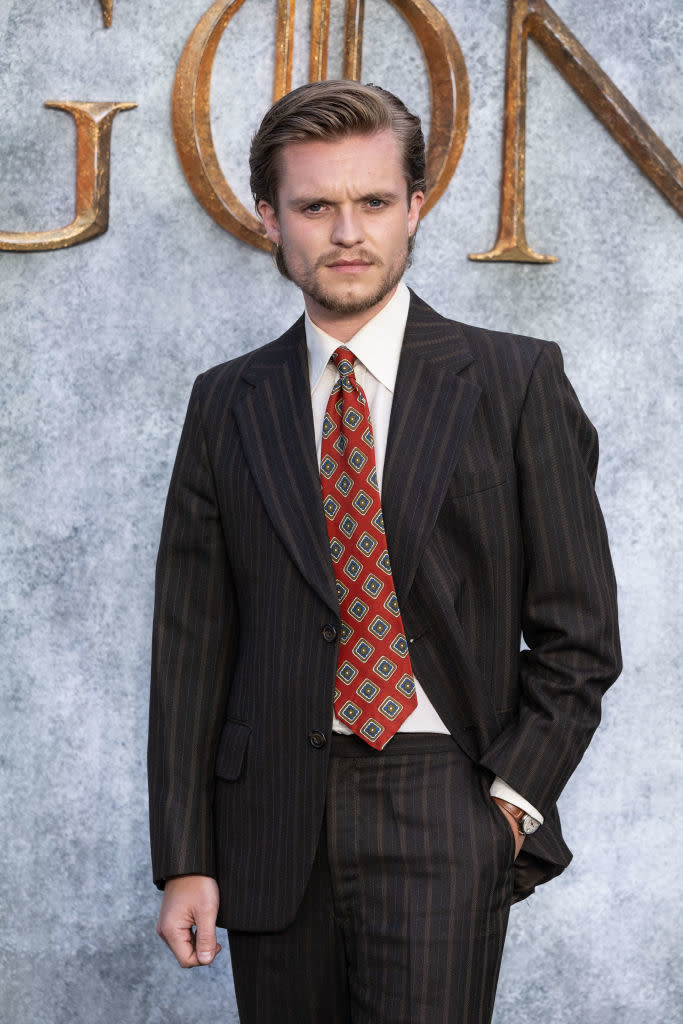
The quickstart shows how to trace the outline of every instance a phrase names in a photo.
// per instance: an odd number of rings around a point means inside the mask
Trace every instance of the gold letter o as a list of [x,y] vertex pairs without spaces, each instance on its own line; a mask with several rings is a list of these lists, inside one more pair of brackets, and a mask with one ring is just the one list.
[[[246,0],[215,0],[197,24],[187,42],[178,64],[172,95],[172,122],[174,138],[182,169],[195,196],[216,222],[237,237],[259,248],[269,251],[271,247],[260,221],[243,206],[230,187],[219,164],[213,140],[210,122],[210,81],[216,50],[227,24]],[[389,0],[410,25],[422,48],[430,83],[431,128],[427,144],[427,198],[423,208],[423,214],[433,207],[445,190],[461,156],[467,132],[469,109],[469,92],[467,71],[463,55],[457,40],[446,20],[429,0]]]

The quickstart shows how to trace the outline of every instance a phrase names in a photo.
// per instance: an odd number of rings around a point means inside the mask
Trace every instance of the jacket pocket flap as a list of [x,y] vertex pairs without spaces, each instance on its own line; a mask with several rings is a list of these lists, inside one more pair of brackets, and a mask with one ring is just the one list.
[[231,720],[227,720],[224,726],[219,744],[216,760],[215,773],[218,777],[230,781],[236,780],[240,775],[251,731],[251,727],[243,723]]
[[452,493],[454,497],[460,497],[478,493],[495,487],[507,482],[508,477],[507,466],[495,463],[485,468],[472,472],[455,470],[452,485]]

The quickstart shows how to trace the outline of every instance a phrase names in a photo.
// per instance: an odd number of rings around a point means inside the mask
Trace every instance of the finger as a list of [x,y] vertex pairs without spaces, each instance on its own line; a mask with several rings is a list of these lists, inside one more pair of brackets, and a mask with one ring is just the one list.
[[[194,962],[191,966],[199,965],[202,966],[212,963],[215,958],[222,950],[222,946],[220,943],[216,942],[209,959],[202,959],[196,947],[196,935],[194,939],[195,947],[195,957]],[[206,956],[206,950],[202,951],[202,956]]]
[[199,964],[206,965],[211,963],[221,948],[217,942],[215,924],[216,916],[215,911],[199,911],[197,915],[197,924],[194,942],[197,960]]
[[196,966],[198,962],[195,951],[192,930],[188,927],[168,927],[166,922],[160,918],[157,928],[157,932],[172,952],[181,967],[189,967]]

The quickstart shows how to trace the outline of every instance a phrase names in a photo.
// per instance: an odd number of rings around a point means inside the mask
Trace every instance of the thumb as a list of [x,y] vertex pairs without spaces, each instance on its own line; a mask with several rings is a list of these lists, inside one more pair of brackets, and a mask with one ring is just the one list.
[[200,964],[210,964],[221,948],[216,939],[215,918],[215,913],[206,912],[197,915],[196,933],[195,938],[195,948],[198,960]]

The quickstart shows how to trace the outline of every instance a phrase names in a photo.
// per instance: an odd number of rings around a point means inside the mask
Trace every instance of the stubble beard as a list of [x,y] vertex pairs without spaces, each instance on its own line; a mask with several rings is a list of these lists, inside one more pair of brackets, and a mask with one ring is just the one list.
[[[339,294],[325,288],[318,278],[318,270],[336,258],[350,257],[346,253],[327,255],[316,262],[315,266],[302,268],[292,266],[284,243],[280,246],[278,267],[283,274],[300,288],[304,294],[310,297],[321,307],[333,314],[342,316],[359,314],[368,311],[381,302],[397,286],[411,262],[411,256],[415,238],[414,233],[408,240],[402,252],[397,254],[385,271],[375,290],[362,297]],[[384,264],[378,259],[363,251],[353,254],[380,267]]]

